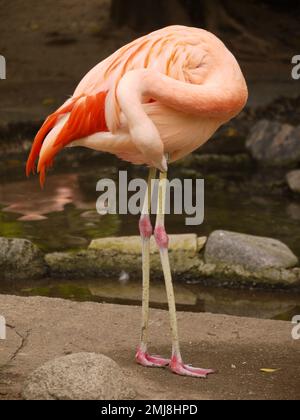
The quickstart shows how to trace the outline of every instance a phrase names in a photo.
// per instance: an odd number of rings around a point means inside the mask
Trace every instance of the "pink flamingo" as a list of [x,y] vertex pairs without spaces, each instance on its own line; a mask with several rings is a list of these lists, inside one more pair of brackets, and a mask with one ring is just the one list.
[[[148,190],[139,225],[142,240],[143,272],[142,334],[136,357],[136,362],[145,367],[169,367],[175,374],[205,378],[214,371],[183,364],[179,342],[175,300],[168,251],[168,238],[165,228],[165,193],[168,164],[185,157],[209,140],[219,127],[237,115],[245,106],[248,96],[247,85],[236,59],[218,38],[205,30],[180,26],[171,26],[149,34],[125,46],[99,64],[86,75],[77,88],[72,98],[46,120],[36,137],[27,164],[27,175],[35,171],[35,161],[39,157],[38,169],[42,186],[45,181],[46,169],[52,165],[54,158],[63,147],[83,146],[99,151],[111,153],[134,164],[144,164],[150,167]],[[170,360],[150,355],[147,350],[149,315],[150,259],[150,241],[153,231],[150,219],[151,205],[151,182],[156,176],[156,170],[160,170],[159,195],[157,217],[154,233],[160,252],[168,299],[172,337],[172,356]]]

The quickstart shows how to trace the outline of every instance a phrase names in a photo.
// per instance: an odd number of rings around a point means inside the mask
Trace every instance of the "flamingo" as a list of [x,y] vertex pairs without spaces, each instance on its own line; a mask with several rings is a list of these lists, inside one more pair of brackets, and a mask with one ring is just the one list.
[[[201,29],[182,26],[170,26],[144,36],[128,44],[94,67],[82,80],[71,97],[58,110],[48,117],[35,138],[27,163],[27,176],[35,170],[35,161],[39,158],[37,170],[40,175],[40,184],[44,185],[47,168],[52,166],[55,156],[65,147],[81,146],[113,154],[122,159],[137,165],[145,165],[149,167],[148,189],[139,223],[139,227],[142,243],[142,267],[143,281],[141,338],[136,355],[136,362],[145,367],[168,367],[175,374],[200,378],[206,378],[213,370],[193,367],[183,363],[180,349],[174,292],[168,252],[169,239],[165,227],[165,202],[168,165],[188,155],[207,142],[221,126],[239,114],[246,104],[248,97],[247,84],[237,61],[221,40],[211,33]],[[150,266],[150,239],[153,234],[159,248],[168,301],[172,339],[172,354],[170,359],[148,354]],[[154,231],[150,219],[153,181],[157,176],[160,171],[157,218]]]

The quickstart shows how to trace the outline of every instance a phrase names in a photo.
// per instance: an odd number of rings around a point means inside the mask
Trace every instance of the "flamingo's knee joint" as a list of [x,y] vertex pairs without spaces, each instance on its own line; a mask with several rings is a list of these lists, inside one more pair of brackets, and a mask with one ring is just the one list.
[[148,215],[143,215],[140,219],[139,225],[140,233],[140,234],[143,239],[147,239],[151,238],[152,234],[153,234],[153,230],[150,218]]
[[164,226],[157,226],[155,229],[155,234],[154,232],[156,242],[159,248],[162,249],[168,249],[169,245],[169,238],[167,234]]

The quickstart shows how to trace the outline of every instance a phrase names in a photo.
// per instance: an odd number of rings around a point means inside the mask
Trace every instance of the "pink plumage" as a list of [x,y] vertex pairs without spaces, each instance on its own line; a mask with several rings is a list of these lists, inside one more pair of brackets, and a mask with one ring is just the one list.
[[204,30],[179,26],[171,26],[145,36],[122,48],[100,63],[85,76],[70,99],[56,112],[48,118],[36,137],[27,165],[27,174],[35,170],[35,160],[39,157],[38,171],[43,185],[47,167],[51,166],[56,155],[64,146],[83,146],[100,151],[112,153],[135,164],[145,164],[163,170],[167,169],[164,154],[170,155],[170,162],[175,161],[187,155],[205,143],[220,126],[239,113],[245,105],[248,95],[246,83],[239,66],[234,57],[221,41],[212,34]]

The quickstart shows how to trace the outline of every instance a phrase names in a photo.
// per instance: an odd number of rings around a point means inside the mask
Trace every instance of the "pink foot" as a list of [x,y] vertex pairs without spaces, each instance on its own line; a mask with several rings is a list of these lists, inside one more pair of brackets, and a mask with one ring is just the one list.
[[189,365],[184,365],[177,357],[173,357],[170,366],[170,370],[175,374],[177,374],[183,376],[188,376],[198,378],[204,378],[206,379],[209,374],[212,374],[216,372],[213,370],[203,369],[199,368],[195,368]]
[[158,368],[162,368],[170,365],[170,360],[162,358],[163,357],[157,356],[151,356],[147,353],[140,349],[137,351],[136,358],[136,362],[141,365],[145,367]]

